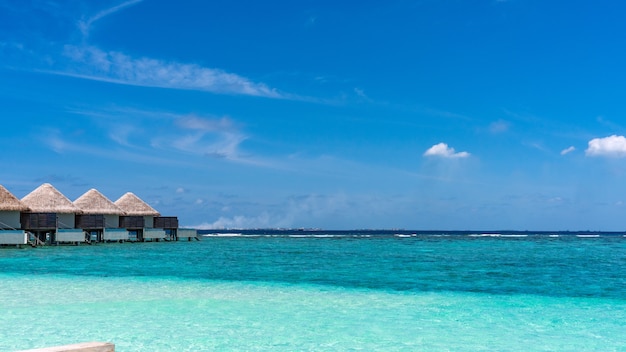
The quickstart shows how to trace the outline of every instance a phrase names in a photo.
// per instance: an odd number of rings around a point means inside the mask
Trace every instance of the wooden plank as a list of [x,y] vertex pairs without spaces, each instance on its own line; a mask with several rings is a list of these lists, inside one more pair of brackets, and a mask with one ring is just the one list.
[[115,352],[115,345],[111,343],[105,342],[86,342],[82,343],[68,345],[26,350],[17,352]]

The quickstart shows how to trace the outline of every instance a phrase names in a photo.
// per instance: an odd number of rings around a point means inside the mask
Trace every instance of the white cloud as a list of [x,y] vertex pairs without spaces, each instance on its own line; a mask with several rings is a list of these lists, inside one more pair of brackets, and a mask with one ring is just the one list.
[[186,192],[186,190],[184,188],[180,187],[176,189],[176,193],[178,194],[182,194]]
[[455,158],[465,158],[470,156],[470,153],[464,151],[462,152],[455,152],[455,149],[450,147],[445,143],[440,143],[435,145],[434,145],[427,150],[423,155],[427,157],[434,156],[432,157]]
[[573,146],[571,146],[565,149],[560,152],[561,155],[565,155],[570,153],[574,151],[575,151],[576,148]]
[[194,228],[201,229],[208,229],[212,230],[221,229],[238,229],[261,228],[281,227],[279,226],[275,226],[273,221],[270,218],[269,214],[265,213],[255,217],[249,217],[240,215],[232,217],[221,217],[213,223],[209,223],[207,222],[194,226]]
[[601,138],[594,138],[588,142],[588,147],[585,152],[587,156],[591,156],[593,157],[597,156],[614,157],[626,157],[626,138],[623,136],[612,135],[612,136]]
[[167,62],[160,60],[148,58],[134,58],[119,52],[112,51],[106,52],[94,46],[83,46],[65,45],[64,55],[71,60],[67,68],[51,73],[94,80],[128,85],[188,90],[194,90],[225,94],[235,94],[275,98],[285,98],[280,93],[264,84],[254,82],[244,77],[217,69],[204,67],[194,64],[187,64],[175,62]]
[[[193,227],[200,229],[231,229],[254,228],[282,228],[299,227],[313,219],[318,221],[330,218],[334,218],[339,214],[345,214],[349,209],[353,209],[353,204],[344,193],[339,194],[325,195],[312,194],[299,196],[294,196],[288,199],[281,205],[280,210],[275,210],[271,212],[264,211],[257,215],[245,215],[223,216],[211,223],[207,222]],[[379,202],[363,202],[359,201],[358,204],[364,204],[368,207],[375,207],[379,205]],[[226,205],[222,209],[222,211],[230,211],[231,207]]]

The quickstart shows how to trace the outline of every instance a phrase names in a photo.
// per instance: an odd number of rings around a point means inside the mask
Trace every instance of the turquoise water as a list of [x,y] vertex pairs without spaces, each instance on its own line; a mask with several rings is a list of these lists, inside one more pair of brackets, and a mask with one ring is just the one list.
[[520,237],[424,236],[321,235],[294,237],[211,237],[199,242],[120,244],[0,250],[0,350],[7,351],[87,341],[109,341],[115,343],[118,351],[166,351],[257,350],[408,351],[417,350],[440,351],[626,351],[626,273],[626,237],[606,236],[595,238],[534,236]]

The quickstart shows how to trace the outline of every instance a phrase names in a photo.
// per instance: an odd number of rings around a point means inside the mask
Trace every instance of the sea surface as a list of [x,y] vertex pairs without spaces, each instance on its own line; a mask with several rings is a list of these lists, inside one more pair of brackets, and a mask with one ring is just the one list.
[[361,231],[341,232],[319,231],[248,231],[236,233],[209,233],[199,241],[107,244],[29,248],[0,248],[0,352],[92,341],[106,341],[115,343],[117,351],[626,351],[626,236],[614,233],[472,233]]

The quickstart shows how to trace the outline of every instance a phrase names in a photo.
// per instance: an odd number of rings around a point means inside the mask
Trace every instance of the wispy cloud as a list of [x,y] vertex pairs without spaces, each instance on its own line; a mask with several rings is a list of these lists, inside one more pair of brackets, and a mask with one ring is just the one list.
[[130,6],[134,5],[143,1],[144,0],[130,0],[110,8],[103,10],[99,12],[95,15],[86,19],[79,21],[78,24],[79,29],[83,35],[84,38],[88,37],[91,26],[97,21],[107,16],[115,13]]
[[153,143],[156,145],[162,145],[169,140],[175,140],[169,145],[178,150],[190,153],[200,154],[204,156],[219,158],[224,158],[229,160],[242,162],[246,159],[241,157],[239,150],[239,145],[248,138],[235,127],[235,123],[228,117],[216,118],[202,118],[195,116],[185,116],[177,119],[175,125],[181,129],[181,133],[176,138],[163,140]]
[[603,116],[598,116],[596,119],[598,123],[613,130],[623,130],[624,128],[618,124],[614,123],[613,121],[609,120]]
[[573,146],[571,146],[567,148],[562,150],[560,153],[561,155],[565,155],[570,153],[576,150],[577,149]]
[[445,143],[440,143],[435,145],[434,145],[424,152],[423,156],[428,157],[456,158],[466,158],[470,156],[470,153],[464,151],[462,152],[456,152],[454,148],[450,147]]
[[[249,138],[238,122],[227,116],[219,117],[208,115],[184,114],[178,114],[165,111],[144,111],[136,109],[117,107],[98,111],[84,110],[73,110],[74,113],[88,117],[103,135],[107,137],[114,147],[129,154],[153,155],[158,156],[154,160],[161,163],[164,155],[176,158],[176,156],[195,156],[226,160],[232,162],[263,167],[276,167],[273,162],[259,158],[241,151],[241,144]],[[83,148],[75,141],[71,141],[57,133],[53,139],[49,139],[47,144],[56,151],[87,153],[99,156],[108,156],[114,159],[119,159],[119,155],[111,154],[110,150],[93,147],[86,140]],[[151,126],[149,130],[144,127]]]
[[131,145],[130,141],[133,135],[135,135],[140,131],[137,127],[132,125],[128,123],[123,123],[121,124],[116,124],[115,128],[111,128],[109,136],[112,140],[121,145],[126,147],[130,147]]
[[358,88],[354,88],[354,93],[355,91],[356,95],[362,98],[364,98],[369,99],[366,94],[365,94],[363,89]]
[[[129,0],[98,12],[93,15],[76,15],[77,8],[53,16],[55,21],[62,22],[64,30],[79,33],[70,33],[49,31],[51,36],[44,41],[31,39],[42,36],[33,32],[23,36],[29,40],[26,46],[16,38],[0,42],[0,53],[7,57],[5,65],[9,64],[13,67],[28,67],[33,71],[125,85],[211,92],[211,93],[256,96],[261,97],[303,100],[308,98],[280,92],[261,82],[256,82],[252,79],[217,68],[206,67],[200,64],[172,61],[104,49],[89,41],[90,33],[98,22],[107,20],[111,16],[142,2],[144,0]],[[66,42],[61,38],[75,38]],[[49,9],[41,13],[53,12]]]
[[119,52],[111,51],[107,52],[93,46],[85,46],[65,45],[64,54],[69,60],[67,67],[49,72],[57,74],[113,83],[138,86],[204,91],[225,94],[236,94],[274,98],[284,98],[284,95],[262,83],[256,83],[247,78],[218,69],[204,67],[194,64],[187,64],[175,62],[166,62],[161,60],[146,58],[134,58]]
[[496,134],[503,133],[508,131],[510,127],[510,123],[507,121],[501,119],[491,123],[489,126],[489,131],[494,134]]
[[529,140],[531,141],[523,141],[522,144],[523,145],[530,148],[538,150],[544,152],[548,152],[548,150],[545,146],[543,142],[534,140]]
[[585,152],[587,156],[594,157],[626,157],[626,138],[623,136],[612,135],[607,137],[601,138],[594,138],[588,142],[588,147]]
[[235,131],[235,124],[233,120],[229,117],[225,117],[214,119],[201,118],[194,115],[190,115],[192,116],[187,116],[177,119],[176,124],[181,127],[187,129],[193,130],[197,130],[209,132],[222,131]]
[[41,133],[46,136],[40,140],[56,153],[62,154],[69,153],[87,155],[94,157],[122,161],[127,161],[144,164],[165,165],[189,165],[177,159],[169,159],[153,154],[149,154],[144,150],[124,148],[120,148],[94,145],[78,141],[74,141],[66,137],[60,130],[52,129],[47,129]]

